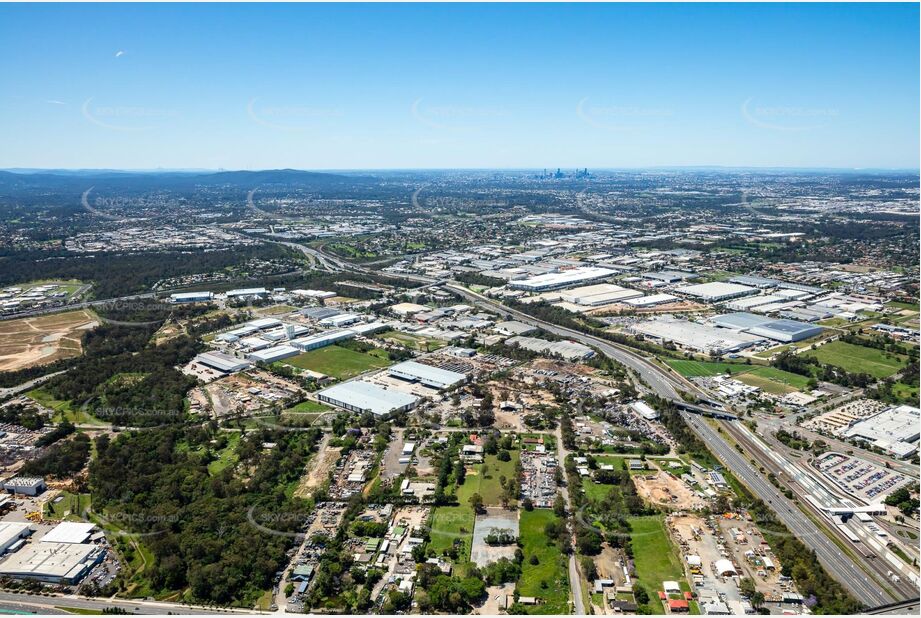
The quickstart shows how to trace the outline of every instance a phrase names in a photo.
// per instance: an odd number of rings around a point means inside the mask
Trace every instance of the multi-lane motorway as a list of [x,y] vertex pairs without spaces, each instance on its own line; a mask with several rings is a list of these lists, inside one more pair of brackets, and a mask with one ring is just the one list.
[[[903,599],[899,594],[891,594],[871,578],[850,556],[846,554],[811,520],[806,516],[741,455],[700,416],[685,411],[682,415],[690,427],[719,459],[762,500],[769,505],[792,533],[815,552],[823,566],[849,589],[863,603],[870,608]],[[446,286],[474,303],[559,335],[590,345],[633,370],[659,395],[673,400],[678,399],[678,389],[699,393],[697,389],[637,353],[592,336],[540,320],[473,292],[461,285],[452,283]]]
[[803,514],[793,502],[787,498],[773,485],[712,427],[701,417],[688,413],[683,413],[685,421],[705,443],[712,452],[757,496],[773,509],[782,523],[801,541],[815,551],[819,560],[827,570],[845,584],[860,601],[869,607],[890,603],[895,600],[876,583],[811,520]]

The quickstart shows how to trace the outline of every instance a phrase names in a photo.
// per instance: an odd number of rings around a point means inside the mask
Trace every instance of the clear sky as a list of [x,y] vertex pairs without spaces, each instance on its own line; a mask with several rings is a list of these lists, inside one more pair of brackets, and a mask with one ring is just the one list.
[[917,168],[919,160],[919,8],[917,4],[459,5],[4,5],[0,14],[0,167],[301,169],[627,167],[684,165]]

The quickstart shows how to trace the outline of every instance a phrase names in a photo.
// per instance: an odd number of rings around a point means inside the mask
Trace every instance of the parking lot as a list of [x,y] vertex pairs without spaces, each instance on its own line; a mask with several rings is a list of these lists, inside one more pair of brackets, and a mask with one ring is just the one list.
[[836,452],[828,452],[814,462],[814,466],[837,485],[849,493],[869,503],[878,502],[900,487],[910,482],[909,478],[893,470],[886,469],[862,459]]

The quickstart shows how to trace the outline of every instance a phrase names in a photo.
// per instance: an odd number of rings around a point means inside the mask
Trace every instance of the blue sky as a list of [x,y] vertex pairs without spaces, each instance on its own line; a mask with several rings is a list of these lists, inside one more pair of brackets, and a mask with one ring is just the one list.
[[696,165],[814,167],[919,167],[919,8],[917,4],[457,5],[5,5],[0,6],[0,167],[302,169],[624,167]]

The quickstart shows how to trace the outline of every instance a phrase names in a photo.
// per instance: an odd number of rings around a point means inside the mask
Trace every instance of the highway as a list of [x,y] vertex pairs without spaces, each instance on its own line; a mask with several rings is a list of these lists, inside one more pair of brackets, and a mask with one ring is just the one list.
[[164,615],[169,614],[215,614],[257,615],[266,613],[261,611],[239,608],[221,608],[165,602],[138,600],[125,600],[110,598],[95,598],[72,595],[45,593],[40,595],[0,591],[0,611],[22,612],[44,614],[71,614],[76,612],[64,612],[61,608],[99,612],[104,609],[116,607],[132,614]]
[[819,560],[828,571],[843,583],[860,602],[870,607],[886,604],[896,600],[883,590],[848,556],[787,498],[773,485],[732,446],[725,441],[703,418],[689,413],[682,413],[686,422],[728,469],[758,497],[769,505],[793,535],[815,551]]
[[449,283],[446,287],[475,303],[499,313],[554,334],[567,337],[598,349],[606,355],[633,370],[647,383],[652,390],[661,396],[671,399],[680,399],[679,389],[691,391],[697,389],[692,385],[683,383],[676,377],[665,373],[651,361],[644,358],[634,351],[629,351],[606,340],[571,329],[540,320],[520,311],[516,310],[468,289],[459,284]]
[[[681,414],[689,426],[736,477],[745,482],[755,495],[769,505],[792,533],[814,551],[829,573],[843,583],[859,601],[869,607],[887,604],[896,601],[874,581],[820,529],[743,457],[700,416],[687,412]],[[592,346],[636,372],[658,395],[675,400],[680,399],[678,389],[701,393],[695,388],[633,351],[622,348],[604,340],[570,329],[542,321],[452,283],[446,286],[474,303],[542,329]]]
[[[829,517],[825,509],[845,506],[842,500],[830,488],[831,484],[807,467],[803,468],[773,450],[741,423],[725,423],[721,426],[767,470],[774,473],[780,482],[802,496],[810,496],[804,501],[800,505],[823,522]],[[866,567],[876,574],[876,582],[886,582],[886,586],[892,589],[897,599],[910,598],[917,594],[917,572],[899,558],[882,542],[853,519],[847,524],[852,533],[862,540],[862,549],[858,549],[841,531],[839,527],[829,520],[827,528],[843,544],[854,549],[854,553],[861,553],[866,549],[882,560],[873,559],[865,563]],[[896,573],[901,577],[901,582],[893,582],[888,577],[888,573]]]
[[[688,412],[681,412],[689,426],[721,461],[761,499],[769,505],[793,534],[814,551],[825,568],[848,588],[856,598],[869,607],[885,605],[898,600],[888,594],[830,540],[824,533],[723,438],[699,416]],[[705,395],[695,385],[644,357],[636,351],[600,338],[538,319],[474,292],[455,282],[446,282],[445,286],[475,304],[554,334],[566,337],[594,347],[607,356],[631,369],[658,395],[673,400],[680,400],[680,390]],[[284,243],[312,255],[325,266],[355,272],[374,272],[297,243]],[[67,309],[122,300],[149,298],[154,294],[143,294],[118,299],[94,301],[71,306]],[[387,275],[404,278],[428,285],[441,283],[430,278],[416,275]],[[581,589],[577,580],[572,587],[576,610],[582,610]],[[570,564],[570,578],[575,575]]]

